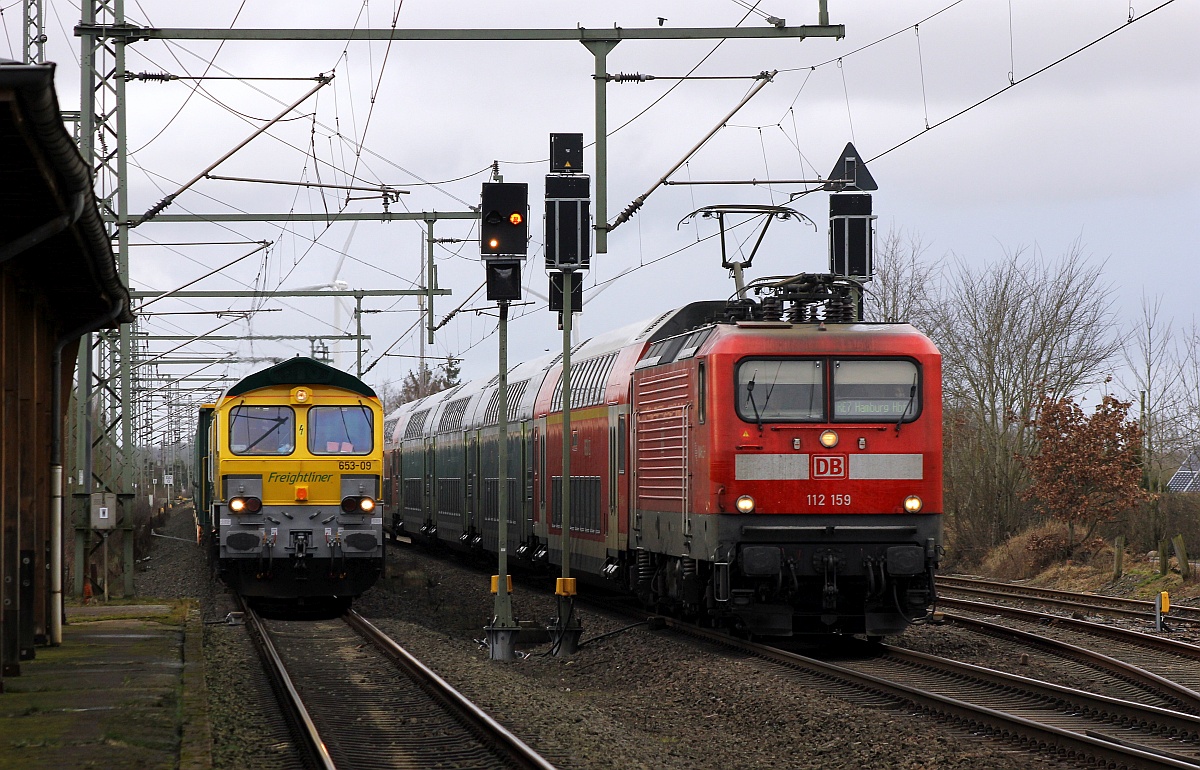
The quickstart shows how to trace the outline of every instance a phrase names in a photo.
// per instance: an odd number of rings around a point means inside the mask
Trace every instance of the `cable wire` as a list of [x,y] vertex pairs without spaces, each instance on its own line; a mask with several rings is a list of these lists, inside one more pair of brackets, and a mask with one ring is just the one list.
[[887,155],[931,131],[965,114],[1017,86],[1047,71],[1089,49],[1130,26],[1134,23],[1142,20],[1176,1],[1177,0],[1166,0],[1161,4],[1067,54],[1023,77],[949,116],[930,125],[926,131],[915,134],[865,161],[869,163]]

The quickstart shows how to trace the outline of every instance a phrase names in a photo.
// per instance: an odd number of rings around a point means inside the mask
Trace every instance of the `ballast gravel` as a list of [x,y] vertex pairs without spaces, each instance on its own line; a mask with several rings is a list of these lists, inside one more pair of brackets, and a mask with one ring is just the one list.
[[[354,604],[361,613],[559,768],[582,770],[780,768],[898,768],[904,770],[997,770],[1065,767],[1048,757],[1039,757],[864,696],[844,696],[819,681],[731,651],[639,626],[588,644],[588,638],[621,629],[628,622],[598,610],[580,609],[585,644],[574,657],[550,657],[547,646],[529,648],[517,662],[490,662],[481,642],[494,605],[486,569],[434,556],[412,546],[388,546],[388,575]],[[220,624],[233,605],[223,586],[212,580],[202,551],[184,541],[156,538],[144,571],[135,576],[139,597],[198,598],[206,621],[206,661],[214,744],[213,766],[219,770],[286,768],[294,765],[284,737],[265,727],[277,720],[260,697],[248,697],[260,675],[257,662],[236,628]],[[910,628],[902,643],[994,667],[1011,663],[1003,644],[949,627]],[[512,596],[517,619],[547,623],[556,614],[554,597],[519,583]],[[176,509],[160,532],[185,537],[194,531],[191,509]]]

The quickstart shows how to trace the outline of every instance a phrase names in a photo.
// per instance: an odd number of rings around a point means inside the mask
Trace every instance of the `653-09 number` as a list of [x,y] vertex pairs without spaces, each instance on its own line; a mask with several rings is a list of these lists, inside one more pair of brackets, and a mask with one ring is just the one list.
[[807,494],[807,504],[813,506],[847,506],[851,505],[851,496],[848,494]]
[[356,461],[352,460],[345,460],[337,462],[339,470],[348,470],[352,471],[356,470],[369,471],[373,469],[373,461],[369,460]]

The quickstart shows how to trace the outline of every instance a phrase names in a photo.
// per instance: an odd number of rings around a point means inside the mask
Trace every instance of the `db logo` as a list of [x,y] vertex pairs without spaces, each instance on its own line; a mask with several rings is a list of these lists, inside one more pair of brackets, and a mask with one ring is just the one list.
[[812,478],[846,478],[846,459],[844,455],[826,456],[818,455],[814,455],[812,459]]

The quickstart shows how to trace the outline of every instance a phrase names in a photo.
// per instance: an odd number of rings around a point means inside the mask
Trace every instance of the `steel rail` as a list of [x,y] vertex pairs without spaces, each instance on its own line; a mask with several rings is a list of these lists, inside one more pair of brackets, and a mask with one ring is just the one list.
[[337,770],[333,761],[281,658],[268,632],[258,615],[247,605],[239,600],[247,627],[251,632],[251,636],[259,650],[267,672],[274,686],[286,716],[308,759],[310,765],[323,770]]
[[[1152,619],[1154,614],[1154,603],[1149,601],[1020,585],[969,578],[938,576],[937,581],[938,587],[951,591],[983,596],[1011,598],[1079,609],[1094,610],[1097,614],[1108,613],[1116,616]],[[1172,604],[1168,620],[1193,625],[1200,625],[1200,608]],[[1114,605],[1110,607],[1092,602],[1099,602]]]
[[946,614],[946,619],[977,632],[1017,639],[1027,644],[1049,648],[1067,656],[1082,660],[1088,664],[1107,669],[1117,675],[1151,690],[1159,692],[1184,705],[1200,710],[1200,693],[1185,686],[1137,666],[1111,657],[1102,653],[1038,634],[960,615]]
[[465,721],[468,727],[485,738],[498,749],[517,767],[532,770],[555,770],[555,766],[547,761],[515,735],[460,693],[441,677],[426,666],[374,625],[353,610],[347,610],[343,617],[346,623],[394,662],[442,704]]
[[849,682],[858,687],[909,702],[921,710],[969,727],[982,730],[1003,740],[1014,740],[1014,732],[1040,744],[1053,746],[1070,757],[1080,758],[1084,757],[1118,767],[1171,767],[1196,769],[1200,764],[1183,757],[1171,756],[1123,741],[1117,742],[1110,738],[1074,732],[994,709],[966,702],[858,671],[771,647],[733,639],[727,636],[668,618],[665,624],[676,631],[748,653],[789,667],[805,669],[821,677]]
[[1188,643],[1125,628],[1068,617],[1001,605],[943,597],[939,597],[937,605],[953,607],[982,614],[1002,615],[1034,622],[1051,621],[1060,626],[1065,626],[1081,630],[1096,635],[1105,636],[1145,647],[1166,651],[1200,660],[1200,647]]
[[1200,737],[1200,716],[1099,694],[988,668],[904,648],[882,645],[889,657],[905,660],[913,665],[951,672],[971,680],[980,681],[1003,688],[1018,690],[1034,694],[1043,699],[1072,705],[1084,713],[1119,715],[1148,730],[1156,730],[1178,736],[1189,736],[1194,740]]

